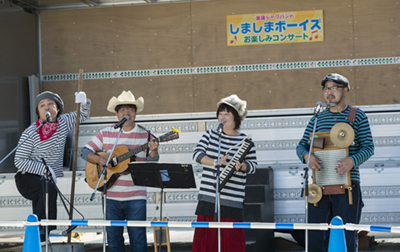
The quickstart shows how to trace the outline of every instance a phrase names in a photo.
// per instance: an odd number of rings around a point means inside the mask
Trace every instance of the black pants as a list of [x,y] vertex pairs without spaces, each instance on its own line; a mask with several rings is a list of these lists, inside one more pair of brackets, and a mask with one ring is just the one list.
[[[19,192],[23,197],[32,201],[32,205],[33,213],[37,216],[39,221],[42,219],[46,219],[46,194],[45,187],[46,181],[44,177],[38,175],[26,173],[24,174],[18,172],[15,176],[16,185]],[[55,188],[52,182],[48,182],[48,203],[49,209],[48,214],[48,218],[53,220],[57,219],[57,193]],[[44,233],[45,227],[39,226],[42,235]],[[49,231],[57,228],[54,226],[49,226]]]
[[[314,204],[309,204],[309,223],[330,223],[333,217],[338,216],[342,218],[344,224],[349,223],[359,224],[361,216],[362,208],[364,204],[362,200],[362,195],[359,181],[352,181],[352,190],[353,204],[349,206],[348,195],[348,189],[345,194],[337,195],[324,195],[315,208]],[[311,230],[309,232],[309,251],[314,252],[327,252],[329,245],[329,231]],[[345,230],[347,252],[358,252],[358,235],[357,231],[353,231]]]

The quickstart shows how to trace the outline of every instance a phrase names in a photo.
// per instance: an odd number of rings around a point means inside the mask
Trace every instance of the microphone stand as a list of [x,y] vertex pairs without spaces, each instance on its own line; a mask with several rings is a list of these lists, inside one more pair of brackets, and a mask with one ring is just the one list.
[[[120,125],[120,130],[117,138],[109,155],[106,164],[102,167],[104,167],[99,178],[98,182],[90,199],[90,201],[93,201],[96,192],[102,178],[103,177],[104,177],[103,194],[103,206],[104,204],[103,211],[103,220],[106,220],[106,210],[107,206],[106,202],[107,198],[107,167],[111,159],[113,153],[115,149],[123,129],[122,126],[124,125]],[[103,239],[103,252],[106,252],[106,226],[104,226],[103,229],[103,234],[104,232]]]
[[[311,140],[306,168],[304,168],[305,172],[303,178],[303,187],[301,193],[302,198],[304,194],[305,200],[305,222],[307,225],[308,221],[308,205],[309,187],[309,183],[308,178],[309,180],[308,172],[310,168],[309,166],[312,150],[312,149],[316,127],[318,119],[318,114],[320,109],[321,108],[317,106],[314,111],[315,117],[315,118]],[[308,252],[308,230],[306,227],[305,232],[305,252]]]
[[[48,215],[49,209],[48,210],[49,205],[48,200],[49,198],[48,193],[48,189],[49,177],[51,177],[51,173],[50,170],[45,161],[43,157],[42,160],[42,161],[45,166],[46,170],[45,177],[45,211],[46,219],[48,219]],[[45,230],[46,235],[45,250],[47,252],[48,250],[48,245],[49,233],[48,231],[49,227],[50,226],[46,225]]]
[[48,121],[44,121],[33,131],[24,139],[5,157],[0,161],[0,164],[3,163],[4,160],[8,157],[14,152],[15,152],[18,147],[22,144],[34,133],[46,123]]
[[[218,151],[218,155],[217,160],[218,160],[216,168],[217,169],[216,172],[217,175],[216,180],[216,191],[215,204],[214,223],[217,218],[218,223],[220,223],[220,196],[219,189],[220,163],[220,158],[221,144],[221,140],[222,128],[220,133],[219,131],[218,134],[219,140]],[[220,252],[221,250],[221,231],[219,226],[218,228],[218,251]]]

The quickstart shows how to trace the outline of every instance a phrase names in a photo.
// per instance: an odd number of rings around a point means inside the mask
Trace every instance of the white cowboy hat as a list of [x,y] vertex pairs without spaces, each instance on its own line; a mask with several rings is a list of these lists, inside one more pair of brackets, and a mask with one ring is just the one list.
[[217,104],[217,110],[222,103],[223,103],[228,105],[234,108],[238,113],[238,114],[242,120],[247,116],[247,102],[244,100],[242,100],[235,94],[232,95],[224,98],[220,100]]
[[107,109],[110,112],[114,113],[115,111],[116,106],[123,104],[131,104],[136,105],[137,109],[136,113],[137,112],[138,113],[142,111],[144,107],[144,99],[141,97],[139,97],[136,101],[134,95],[130,92],[132,91],[123,91],[117,98],[114,96],[111,98],[108,104]]

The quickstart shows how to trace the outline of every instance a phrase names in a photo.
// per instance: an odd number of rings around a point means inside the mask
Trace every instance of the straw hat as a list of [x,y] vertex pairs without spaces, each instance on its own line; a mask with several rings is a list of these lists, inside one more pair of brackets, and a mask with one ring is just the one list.
[[136,105],[137,109],[136,113],[137,112],[138,113],[142,111],[144,107],[144,99],[141,97],[139,97],[136,101],[134,95],[130,92],[132,91],[124,91],[117,97],[113,96],[110,100],[108,104],[107,109],[108,111],[114,113],[115,111],[116,106],[120,105],[131,104]]
[[247,116],[247,102],[243,100],[242,100],[235,94],[234,93],[233,95],[226,97],[220,100],[217,104],[217,110],[221,104],[224,103],[234,108],[238,113],[238,114],[242,120]]

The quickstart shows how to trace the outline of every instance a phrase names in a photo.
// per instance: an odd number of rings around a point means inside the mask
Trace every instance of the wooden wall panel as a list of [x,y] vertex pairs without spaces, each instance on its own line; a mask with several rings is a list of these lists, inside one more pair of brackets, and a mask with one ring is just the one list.
[[41,12],[43,74],[76,73],[81,68],[87,72],[128,70],[179,67],[185,67],[190,66],[191,60],[190,7],[189,2],[179,4],[169,4],[106,8],[48,11]]
[[[320,1],[316,0],[304,1],[290,0],[282,1],[276,0],[272,1],[250,0],[245,1],[239,0],[222,0],[218,1],[213,1],[192,3],[193,43],[193,60],[196,66],[242,64],[300,61],[317,60],[342,59],[351,58],[353,51],[352,28],[352,15],[351,0],[327,1]],[[325,41],[313,43],[301,43],[266,45],[239,46],[231,47],[227,46],[226,16],[233,14],[247,14],[292,11],[313,10],[323,9],[324,17]]]
[[[313,107],[318,100],[324,102],[324,99],[320,82],[328,73],[335,72],[342,74],[348,78],[350,83],[354,83],[354,73],[353,68],[328,68],[317,71],[312,69],[283,71],[251,72],[244,73],[224,74],[215,75],[211,74],[197,75],[194,81],[194,112],[211,111],[215,111],[217,102],[222,98],[236,93],[241,99],[247,100],[249,110],[290,108]],[[355,101],[356,91],[352,89],[345,101],[356,106]]]
[[396,104],[400,103],[400,87],[399,83],[400,77],[400,69],[399,65],[386,65],[384,66],[364,66],[356,68],[356,85],[357,93],[356,100],[358,105],[386,104]]
[[[193,112],[192,81],[190,76],[172,76],[168,77],[123,79],[93,80],[83,80],[83,90],[92,101],[91,116],[112,116],[113,114],[107,111],[108,101],[114,96],[118,97],[124,90],[130,90],[136,98],[143,97],[144,101],[144,109],[141,114],[185,113]],[[57,82],[47,82],[43,83],[43,89],[58,93],[64,101],[66,112],[74,111],[77,107],[74,103],[74,94],[77,90],[77,81],[59,81]]]
[[400,2],[397,0],[387,0],[383,1],[369,0],[354,0],[354,26],[355,48],[355,58],[380,57],[387,57],[400,56]]
[[[400,7],[398,1],[350,0],[326,1],[311,0],[305,1],[288,0],[284,1],[274,0],[215,0],[211,1],[91,9],[46,11],[41,12],[43,74],[77,73],[81,67],[86,72],[117,71],[128,70],[231,65],[282,62],[290,62],[396,56],[400,55]],[[222,98],[234,93],[249,102],[249,109],[269,109],[311,107],[318,101],[324,101],[319,82],[325,75],[332,72],[341,73],[349,79],[352,89],[347,98],[348,103],[354,105],[368,105],[397,103],[399,95],[395,87],[399,76],[398,65],[380,66],[321,68],[250,72],[201,74],[174,76],[111,79],[107,80],[84,80],[84,89],[93,100],[92,116],[109,116],[106,106],[112,95],[118,96],[123,90],[132,90],[136,97],[143,96],[146,104],[143,114],[178,113],[214,111],[217,102]],[[228,47],[226,40],[226,16],[232,14],[244,14],[309,10],[323,9],[324,15],[325,42],[274,45],[260,45]],[[43,82],[43,90],[55,91],[67,99],[66,111],[74,111],[73,94],[76,90],[76,81],[63,82]],[[377,82],[383,86],[375,93]]]
[[21,10],[15,10],[10,3],[4,4],[4,0],[0,5],[0,31],[0,77],[19,76],[27,76],[38,73],[37,52],[37,27],[35,23],[36,21],[36,17]]
[[[64,103],[64,113],[74,111],[76,110],[76,106],[75,102],[74,93],[78,91],[78,81],[60,81],[56,82],[44,82],[42,87],[43,91],[50,91],[56,93],[60,96]],[[93,103],[95,100],[92,95],[87,92],[84,90],[87,93],[87,97],[91,99]],[[87,87],[83,87],[84,89]],[[84,85],[86,84],[85,82]]]

